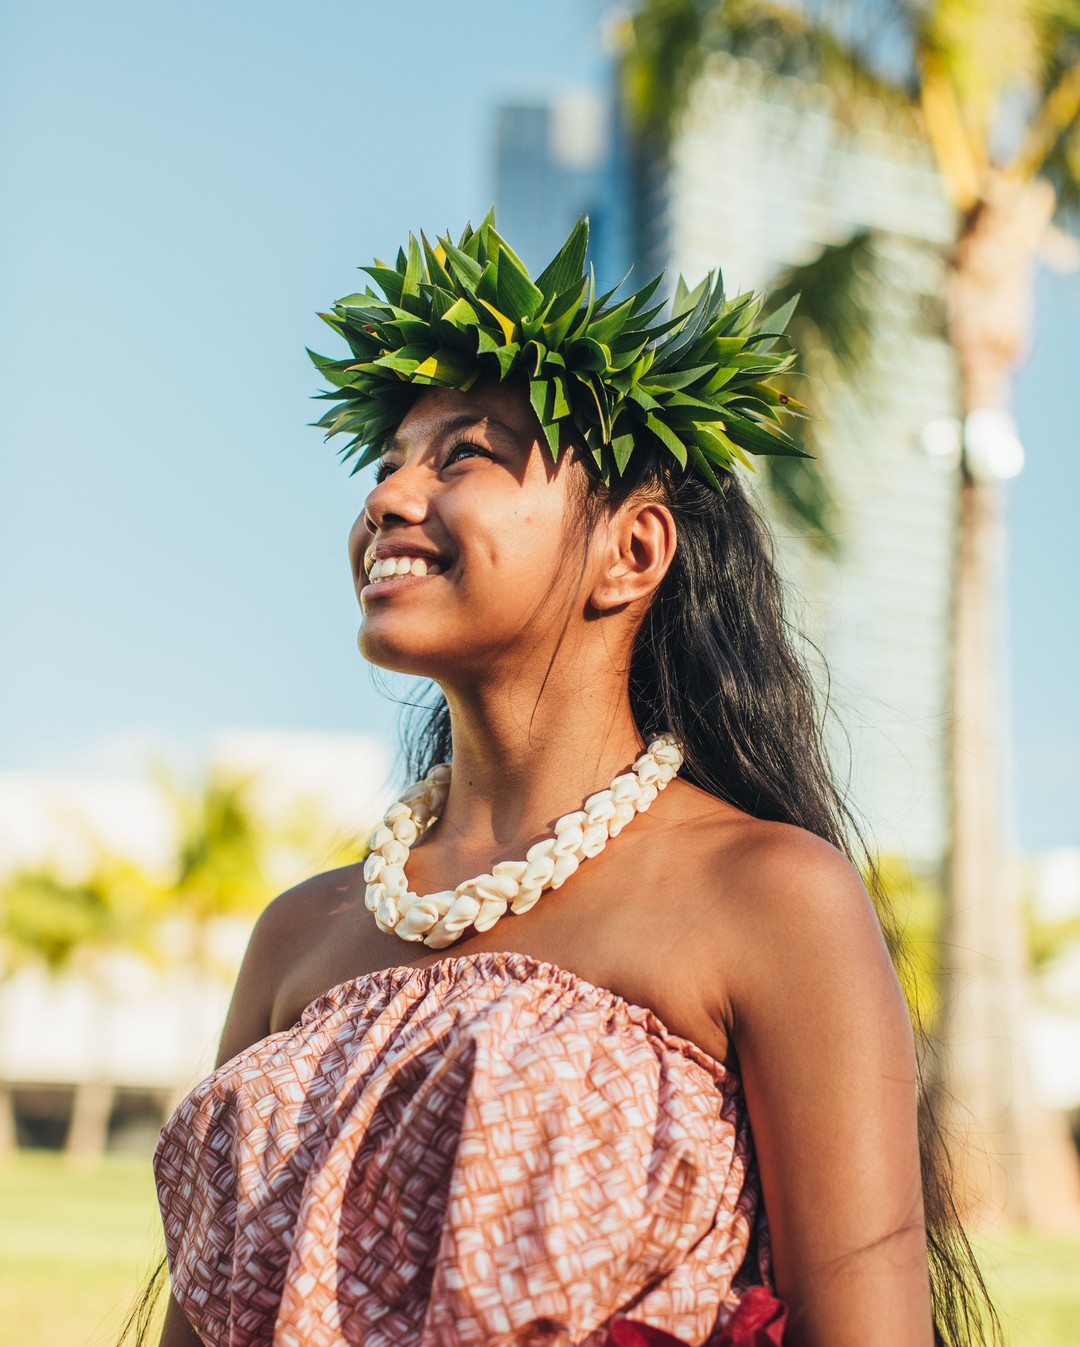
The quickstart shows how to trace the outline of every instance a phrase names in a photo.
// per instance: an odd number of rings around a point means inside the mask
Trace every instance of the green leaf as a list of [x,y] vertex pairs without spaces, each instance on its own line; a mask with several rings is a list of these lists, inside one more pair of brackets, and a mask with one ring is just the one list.
[[799,301],[800,294],[796,293],[777,310],[764,320],[764,326],[768,331],[758,336],[759,349],[768,350],[774,345],[775,341],[785,334],[790,320]]
[[634,300],[630,298],[591,322],[585,335],[592,340],[606,345],[610,344],[623,333],[631,316]]
[[529,279],[527,273],[508,250],[501,253],[497,280],[497,303],[500,310],[517,321],[534,315],[545,302],[545,296]]
[[589,337],[575,339],[567,348],[566,358],[574,367],[591,372],[603,372],[607,367],[611,355],[601,344]]
[[681,389],[696,381],[707,377],[715,373],[716,367],[712,364],[706,364],[689,367],[666,374],[650,373],[649,382],[650,386],[676,390]]
[[814,457],[798,445],[783,430],[768,431],[757,423],[734,411],[730,411],[725,421],[726,433],[731,440],[755,454],[771,454],[800,457]]
[[623,474],[629,461],[635,446],[635,437],[631,434],[623,434],[612,438],[611,447],[619,475]]
[[547,417],[546,409],[549,391],[547,380],[531,379],[529,387],[530,402],[539,422],[543,426]]
[[462,288],[470,292],[475,293],[484,269],[474,259],[448,241],[444,240],[443,245],[447,258],[447,269]]
[[552,260],[536,280],[536,287],[550,300],[577,286],[582,281],[589,234],[589,225],[587,217],[582,217],[577,222],[566,241]]
[[708,484],[718,491],[722,488],[709,461],[695,443],[688,441],[686,445],[690,459],[699,473],[703,476]]
[[459,351],[441,346],[436,352],[417,365],[412,375],[413,381],[426,381],[452,387],[465,387],[475,381],[476,373],[475,362]]
[[418,298],[420,283],[424,276],[424,261],[422,251],[419,244],[414,235],[410,232],[408,242],[407,264],[403,282],[400,302],[403,307],[409,307],[406,301],[411,298]]
[[659,417],[652,413],[647,413],[645,420],[645,424],[670,451],[675,457],[681,466],[685,467],[687,462],[687,449],[685,444]]

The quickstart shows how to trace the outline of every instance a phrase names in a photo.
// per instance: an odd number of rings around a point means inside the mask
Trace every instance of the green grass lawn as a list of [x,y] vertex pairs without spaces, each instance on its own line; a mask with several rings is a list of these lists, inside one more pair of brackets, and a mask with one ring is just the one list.
[[[79,1172],[69,1169],[60,1156],[45,1152],[21,1152],[15,1161],[0,1169],[0,1340],[12,1347],[107,1347],[115,1342],[126,1314],[162,1249],[149,1157],[110,1156],[97,1170]],[[1010,1347],[1080,1347],[1080,1239],[1013,1235],[1003,1242],[979,1241],[983,1265],[999,1303]]]
[[100,1167],[89,1171],[71,1170],[55,1152],[20,1151],[16,1159],[0,1168],[0,1341],[13,1347],[102,1347],[115,1343],[133,1300],[163,1251],[149,1156],[109,1156]]

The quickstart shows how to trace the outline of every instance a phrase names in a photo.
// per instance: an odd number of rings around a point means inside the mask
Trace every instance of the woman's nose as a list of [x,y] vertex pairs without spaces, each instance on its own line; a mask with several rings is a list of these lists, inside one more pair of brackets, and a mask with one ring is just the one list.
[[428,513],[428,497],[422,486],[424,474],[418,465],[413,466],[403,465],[388,473],[386,477],[375,485],[368,496],[365,505],[365,515],[373,531],[379,531],[395,523],[421,523]]

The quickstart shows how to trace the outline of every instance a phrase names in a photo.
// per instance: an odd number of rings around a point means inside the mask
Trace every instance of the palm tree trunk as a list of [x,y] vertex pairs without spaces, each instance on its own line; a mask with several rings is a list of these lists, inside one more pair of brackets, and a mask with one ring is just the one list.
[[1005,412],[1008,406],[1011,370],[1027,342],[1032,301],[1034,256],[1052,211],[1053,197],[1043,182],[1017,189],[994,181],[967,219],[956,252],[950,295],[950,333],[960,364],[965,430],[953,592],[953,654],[949,751],[952,823],[946,874],[948,909],[942,961],[941,1110],[953,1143],[959,1200],[971,1218],[984,1221],[1001,1219],[1038,1228],[1066,1228],[1080,1219],[1080,1167],[1062,1118],[1040,1107],[1033,1093],[1024,1047],[1029,971],[1014,840],[1008,834],[1002,727],[1008,722],[1001,691],[1005,540],[1003,482],[996,478],[973,432],[972,411]]

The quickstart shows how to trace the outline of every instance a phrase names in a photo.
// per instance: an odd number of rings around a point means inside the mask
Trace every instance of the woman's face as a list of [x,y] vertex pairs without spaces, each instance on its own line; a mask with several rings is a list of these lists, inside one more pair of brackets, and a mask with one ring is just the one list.
[[[581,564],[572,504],[573,475],[584,471],[567,451],[556,466],[542,442],[532,409],[521,388],[490,384],[467,392],[430,389],[420,395],[385,448],[374,486],[350,534],[349,553],[363,616],[359,645],[363,656],[373,663],[399,671],[440,679],[504,677],[514,664],[552,646],[577,589]],[[414,573],[371,579],[373,564],[409,559]]]

